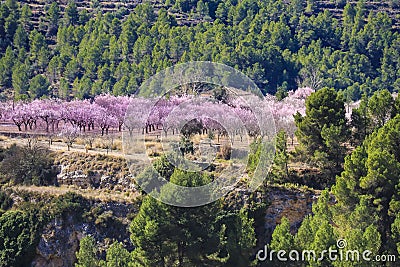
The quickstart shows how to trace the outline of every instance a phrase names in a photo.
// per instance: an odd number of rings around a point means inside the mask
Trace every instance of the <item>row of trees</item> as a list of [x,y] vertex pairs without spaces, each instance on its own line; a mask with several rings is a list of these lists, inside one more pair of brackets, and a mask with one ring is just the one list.
[[[162,7],[156,15],[151,4],[140,4],[124,19],[120,13],[79,14],[72,0],[62,15],[56,2],[52,3],[46,11],[42,20],[46,27],[35,29],[30,24],[31,13],[27,5],[20,6],[13,0],[1,4],[0,21],[1,35],[0,55],[0,83],[2,90],[13,88],[16,98],[39,98],[46,94],[64,99],[77,98],[90,98],[102,93],[121,95],[134,94],[141,83],[155,73],[177,63],[199,60],[204,60],[224,63],[240,70],[254,80],[264,93],[283,93],[301,86],[308,86],[315,90],[326,86],[345,92],[346,101],[359,99],[364,91],[370,95],[376,90],[386,88],[392,92],[399,89],[399,34],[392,30],[392,22],[387,13],[367,14],[364,2],[348,3],[344,9],[342,23],[326,11],[319,13],[304,13],[306,6],[300,1],[258,1],[254,0],[238,1],[215,1],[209,2],[193,1],[193,5],[207,6],[213,23],[203,21],[191,27],[177,25],[176,20]],[[180,5],[181,1],[165,5]],[[180,9],[187,10],[185,3]]]
[[[102,134],[107,133],[109,129],[117,129],[121,132],[123,125],[127,130],[150,131],[160,129],[166,135],[170,132],[174,133],[187,123],[194,119],[198,120],[200,129],[194,129],[190,131],[209,129],[231,135],[232,138],[239,134],[243,135],[247,133],[240,130],[243,124],[247,132],[254,135],[259,131],[258,123],[249,103],[244,103],[234,99],[226,98],[220,101],[212,98],[201,101],[189,96],[171,97],[157,100],[134,97],[114,96],[108,94],[95,97],[93,101],[85,100],[76,100],[68,102],[57,99],[46,99],[29,102],[22,101],[1,103],[0,108],[0,119],[5,122],[12,122],[18,127],[19,131],[35,130],[53,134],[61,133],[66,126],[73,127],[82,132],[98,129]],[[304,104],[306,96],[313,91],[308,88],[301,88],[294,92],[290,92],[289,96],[280,101],[275,96],[268,96],[258,103],[260,109],[265,110],[265,114],[272,114],[270,121],[273,125],[273,119],[279,129],[283,129],[293,138],[295,127],[292,115],[297,112],[304,113]]]

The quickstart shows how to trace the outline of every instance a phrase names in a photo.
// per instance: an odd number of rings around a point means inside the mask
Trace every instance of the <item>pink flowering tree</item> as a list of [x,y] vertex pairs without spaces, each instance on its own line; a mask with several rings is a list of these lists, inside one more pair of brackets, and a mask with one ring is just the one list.
[[73,144],[78,137],[79,135],[79,131],[77,127],[76,126],[66,125],[62,128],[60,135],[63,139],[67,146],[68,151],[70,151],[70,149],[73,145]]

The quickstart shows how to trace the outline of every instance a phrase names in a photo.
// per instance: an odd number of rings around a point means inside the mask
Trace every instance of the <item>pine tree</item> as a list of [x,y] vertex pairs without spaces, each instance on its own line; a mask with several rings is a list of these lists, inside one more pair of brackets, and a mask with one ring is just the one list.
[[29,71],[28,67],[24,64],[19,63],[13,67],[12,80],[12,85],[14,89],[16,99],[23,99],[27,97],[27,93],[29,88]]
[[50,84],[47,79],[47,78],[42,75],[39,74],[32,78],[29,85],[29,93],[30,97],[34,99],[37,98],[41,98],[42,96],[46,96],[49,94],[49,90]]
[[97,252],[96,243],[95,239],[91,236],[84,236],[80,241],[79,250],[76,254],[77,259],[78,263],[75,264],[75,267],[97,267],[98,265],[98,261],[96,256]]
[[339,173],[341,169],[341,164],[343,160],[345,152],[343,143],[347,140],[348,129],[346,123],[344,102],[341,96],[332,89],[324,88],[308,96],[306,100],[306,116],[304,117],[299,114],[295,115],[295,121],[298,128],[296,135],[300,143],[306,150],[308,155],[313,158],[317,165],[331,170],[335,173]]
[[75,3],[75,1],[70,0],[68,3],[67,7],[65,8],[64,17],[65,24],[66,26],[79,24],[78,23],[79,21],[79,15],[77,7]]
[[24,48],[27,49],[28,47],[28,37],[26,32],[24,28],[20,25],[19,25],[15,33],[13,42],[14,46],[18,49]]
[[12,50],[11,46],[8,46],[6,50],[5,54],[0,60],[0,83],[2,86],[9,87],[11,86],[12,76],[12,70],[14,65],[15,57]]
[[109,267],[125,267],[129,265],[131,258],[130,254],[124,247],[120,242],[115,242],[107,249],[106,258],[106,266]]
[[53,36],[57,33],[59,24],[60,14],[60,10],[57,2],[53,2],[50,6],[46,14],[46,18],[48,22],[47,29],[47,36]]
[[383,126],[390,118],[392,114],[393,104],[394,101],[392,96],[388,90],[383,90],[379,91],[376,91],[370,99],[368,103],[368,109],[369,109],[372,122],[373,128],[379,128]]

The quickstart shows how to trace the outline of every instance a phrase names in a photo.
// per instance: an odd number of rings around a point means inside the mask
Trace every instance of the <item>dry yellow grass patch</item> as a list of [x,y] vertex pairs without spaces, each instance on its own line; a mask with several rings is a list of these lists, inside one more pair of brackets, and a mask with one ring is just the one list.
[[81,195],[86,198],[99,200],[104,201],[114,201],[121,202],[134,203],[136,199],[140,194],[139,192],[133,191],[119,192],[111,190],[105,189],[83,189],[72,186],[61,186],[57,187],[53,186],[21,186],[13,186],[10,188],[18,192],[18,191],[29,192],[41,194],[45,196],[59,196],[67,193],[68,192],[73,192]]

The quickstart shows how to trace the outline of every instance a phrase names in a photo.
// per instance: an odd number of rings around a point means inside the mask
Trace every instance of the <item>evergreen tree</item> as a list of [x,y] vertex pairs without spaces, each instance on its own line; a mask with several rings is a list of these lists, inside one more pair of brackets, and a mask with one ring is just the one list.
[[96,256],[97,252],[96,243],[95,239],[91,236],[84,236],[80,241],[79,250],[76,254],[77,259],[78,263],[75,264],[75,267],[97,267],[98,265],[98,261]]
[[79,21],[79,15],[77,7],[75,3],[75,1],[70,0],[68,3],[68,4],[65,9],[64,16],[64,21],[66,26],[72,25],[76,25]]
[[393,104],[394,101],[392,96],[388,90],[382,90],[374,93],[372,97],[370,99],[368,103],[368,108],[370,112],[371,120],[373,128],[379,128],[383,126],[390,118],[392,114]]
[[11,86],[12,76],[12,70],[15,62],[15,57],[12,50],[11,46],[8,46],[4,56],[0,59],[0,83],[2,86],[9,87]]
[[129,266],[129,265],[131,258],[130,254],[124,247],[120,242],[115,242],[107,249],[106,258],[106,266],[109,267],[124,267]]
[[29,94],[31,98],[40,98],[49,94],[49,90],[50,84],[47,79],[47,78],[42,75],[39,74],[32,78],[29,85]]
[[[284,250],[288,254],[291,250],[295,249],[294,244],[294,237],[291,233],[290,228],[290,224],[289,220],[285,217],[283,217],[279,225],[277,225],[273,232],[271,241],[270,245],[270,249],[275,251]],[[274,262],[274,266],[279,266],[280,262]],[[288,258],[288,255],[284,255],[285,258]],[[290,264],[286,265],[289,266],[293,266]],[[274,258],[274,260],[278,260],[276,259]]]
[[32,30],[32,12],[28,4],[24,4],[21,9],[21,13],[20,20],[21,24],[27,33],[28,32]]
[[15,33],[13,42],[14,46],[18,49],[24,48],[27,49],[28,47],[28,37],[24,28],[20,25],[19,25]]
[[337,173],[340,172],[342,162],[345,150],[344,143],[347,139],[347,135],[348,131],[346,123],[344,102],[341,96],[332,89],[324,88],[308,96],[306,100],[306,117],[296,114],[295,121],[298,128],[296,135],[301,145],[305,148],[308,155],[315,160],[318,165],[328,168]]
[[14,97],[17,99],[23,99],[27,97],[27,92],[29,88],[29,71],[28,67],[24,64],[19,63],[13,67],[12,78],[12,85],[14,89],[15,95]]
[[283,182],[289,178],[289,171],[288,167],[289,155],[287,149],[287,136],[285,131],[281,130],[280,130],[277,135],[276,139],[276,146],[275,153],[274,164],[272,168],[272,175],[276,176],[276,181],[279,182]]
[[57,33],[59,24],[60,14],[60,10],[57,2],[53,2],[50,6],[46,14],[47,22],[48,20],[47,31],[47,36],[53,36]]
[[[395,221],[397,213],[400,211],[398,188],[398,178],[400,170],[400,155],[396,143],[399,137],[400,116],[396,116],[377,131],[372,134],[364,141],[363,145],[359,147],[349,156],[346,159],[344,170],[333,189],[335,196],[338,201],[337,207],[338,213],[345,217],[354,218],[348,215],[353,211],[361,208],[367,212],[370,223],[376,225],[381,237],[381,243],[387,251],[395,251],[394,242],[390,241],[392,225]],[[361,217],[358,222],[365,221],[365,217]],[[355,222],[358,227],[363,224]],[[359,211],[358,214],[364,214]]]
[[360,145],[364,140],[368,134],[370,134],[371,119],[370,116],[368,109],[368,97],[364,94],[360,102],[360,103],[359,107],[352,110],[351,118],[352,134],[353,137],[351,141],[354,145]]

